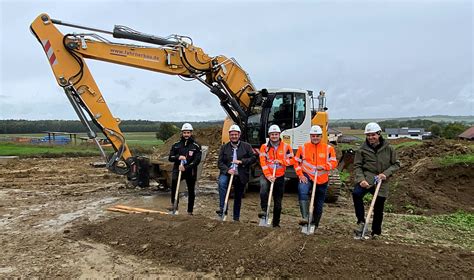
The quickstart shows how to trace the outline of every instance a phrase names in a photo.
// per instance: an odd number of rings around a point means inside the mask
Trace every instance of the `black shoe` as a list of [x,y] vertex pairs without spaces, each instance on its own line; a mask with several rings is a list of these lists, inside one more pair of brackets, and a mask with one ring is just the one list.
[[[168,211],[174,211],[175,210],[173,205],[170,206],[166,208]],[[178,207],[175,209],[178,210]]]
[[188,212],[186,213],[190,216],[193,216],[193,212]]
[[265,218],[266,216],[266,211],[263,211],[262,209],[262,211],[258,213],[258,217],[261,218]]
[[223,211],[219,209],[220,210],[216,210],[216,214],[219,216],[222,216],[223,215]]
[[275,224],[277,225],[273,225],[273,228],[281,228],[279,224]]
[[381,234],[371,233],[371,239],[375,240],[380,238]]
[[357,224],[358,225],[364,224],[365,223],[365,219],[358,219]]

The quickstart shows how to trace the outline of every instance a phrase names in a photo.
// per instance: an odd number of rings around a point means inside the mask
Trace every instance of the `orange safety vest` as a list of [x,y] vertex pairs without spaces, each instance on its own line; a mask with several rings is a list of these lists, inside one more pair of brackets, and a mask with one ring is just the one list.
[[295,170],[298,176],[303,175],[303,172],[307,174],[313,182],[314,180],[314,175],[316,171],[316,167],[319,166],[324,168],[324,170],[318,170],[318,174],[316,184],[323,184],[329,181],[329,171],[336,168],[338,164],[337,162],[335,150],[332,146],[322,143],[315,144],[308,142],[299,147],[295,159]]
[[293,165],[294,163],[294,155],[292,150],[290,146],[282,141],[280,141],[279,145],[275,151],[274,147],[270,144],[270,148],[267,147],[267,144],[262,144],[259,154],[260,164],[263,172],[266,177],[273,175],[274,163],[275,159],[276,160],[280,161],[275,172],[275,176],[278,177],[284,176],[286,168],[286,166]]

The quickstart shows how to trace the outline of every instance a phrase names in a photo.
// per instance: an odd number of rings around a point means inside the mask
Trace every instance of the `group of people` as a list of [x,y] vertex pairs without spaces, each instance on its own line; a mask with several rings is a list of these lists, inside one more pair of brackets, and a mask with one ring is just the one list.
[[[260,206],[262,211],[258,214],[259,218],[266,218],[270,186],[273,184],[273,216],[272,223],[273,227],[280,227],[280,221],[285,179],[285,171],[288,166],[293,166],[298,177],[298,197],[301,216],[300,225],[311,224],[318,228],[323,212],[323,207],[329,180],[329,172],[337,167],[336,152],[331,145],[321,142],[323,133],[322,128],[316,125],[312,126],[309,132],[309,141],[299,147],[295,156],[290,145],[281,141],[281,131],[278,125],[271,125],[268,130],[268,142],[261,145],[258,156],[262,172],[260,179]],[[400,166],[395,150],[382,136],[380,126],[376,123],[368,123],[365,128],[366,140],[357,152],[354,161],[355,179],[356,183],[352,194],[357,224],[365,224],[363,197],[368,193],[375,193],[376,179],[387,180]],[[227,215],[227,211],[224,207],[227,190],[231,176],[234,192],[233,221],[239,221],[243,194],[245,187],[249,180],[250,168],[258,159],[250,144],[240,139],[242,129],[237,125],[231,125],[228,131],[230,141],[221,147],[218,159],[218,166],[220,173],[218,179],[219,201],[219,207],[216,213],[220,216]],[[192,136],[193,127],[188,123],[184,123],[181,130],[182,138],[171,147],[169,161],[174,162],[171,198],[173,206],[178,180],[178,174],[181,170],[181,179],[186,180],[189,199],[187,213],[192,216],[195,197],[195,184],[197,176],[197,168],[201,159],[201,147],[194,140]],[[380,235],[382,231],[383,210],[385,201],[388,194],[388,185],[383,183],[375,203],[372,227],[372,236]],[[310,196],[314,185],[315,189],[312,220],[309,221]]]

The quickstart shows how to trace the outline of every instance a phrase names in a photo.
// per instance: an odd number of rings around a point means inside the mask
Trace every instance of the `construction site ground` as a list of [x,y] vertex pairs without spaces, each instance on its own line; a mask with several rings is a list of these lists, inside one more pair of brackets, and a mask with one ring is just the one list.
[[430,221],[433,215],[448,214],[461,210],[467,213],[474,213],[474,166],[463,164],[447,167],[437,164],[434,158],[442,155],[472,153],[470,145],[465,143],[431,142],[399,150],[403,166],[391,181],[392,191],[387,203],[392,208],[385,214],[382,237],[363,241],[354,239],[355,222],[349,184],[344,187],[338,204],[326,204],[320,227],[312,237],[301,234],[298,226],[299,212],[296,192],[288,192],[284,194],[281,228],[258,227],[259,195],[254,191],[249,191],[243,201],[241,222],[220,222],[216,218],[217,199],[215,163],[218,145],[216,141],[210,150],[198,188],[194,216],[185,215],[186,193],[182,195],[180,213],[176,216],[160,214],[130,214],[107,211],[108,207],[118,204],[164,211],[169,204],[170,192],[160,190],[156,185],[143,189],[131,187],[123,176],[113,174],[102,168],[94,168],[89,164],[100,158],[28,158],[9,162],[0,166],[0,277],[49,278],[155,278],[159,276],[174,276],[186,278],[215,277],[267,277],[370,278],[401,278],[472,279],[474,272],[474,234],[471,228],[462,230]]

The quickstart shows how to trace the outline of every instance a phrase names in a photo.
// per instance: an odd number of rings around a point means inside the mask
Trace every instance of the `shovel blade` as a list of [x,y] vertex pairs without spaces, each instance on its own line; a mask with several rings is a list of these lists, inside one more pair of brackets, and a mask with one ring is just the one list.
[[271,218],[260,218],[259,225],[260,226],[267,227],[271,227]]
[[307,235],[309,235],[314,234],[315,230],[315,225],[307,224],[309,225],[302,226],[302,228],[301,232]]
[[170,211],[169,214],[174,215],[178,215],[179,214],[178,210],[172,210],[174,211]]
[[354,235],[355,233],[354,239],[359,240],[365,240],[369,238],[365,235],[364,229],[365,225],[366,224],[362,224],[360,229],[358,229],[354,230]]

